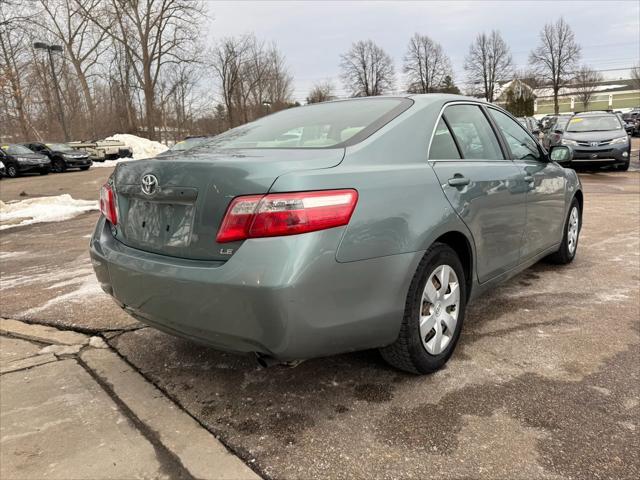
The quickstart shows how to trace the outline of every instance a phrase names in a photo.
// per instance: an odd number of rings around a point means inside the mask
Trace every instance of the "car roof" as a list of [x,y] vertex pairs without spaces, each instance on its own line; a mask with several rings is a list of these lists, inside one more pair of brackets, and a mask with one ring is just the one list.
[[616,115],[612,112],[607,112],[609,111],[594,111],[577,113],[573,116],[585,117],[594,116],[613,115]]

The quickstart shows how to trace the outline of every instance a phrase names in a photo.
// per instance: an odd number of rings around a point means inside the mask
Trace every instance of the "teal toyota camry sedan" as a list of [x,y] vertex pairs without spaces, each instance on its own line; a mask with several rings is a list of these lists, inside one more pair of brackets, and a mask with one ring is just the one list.
[[130,315],[160,330],[228,351],[254,353],[263,365],[378,347],[390,364],[413,373],[429,373],[442,367],[453,353],[463,325],[467,305],[474,298],[545,257],[561,265],[572,261],[577,251],[584,197],[577,174],[561,165],[572,160],[571,147],[559,146],[548,152],[511,115],[495,105],[462,96],[433,94],[352,99],[305,106],[282,111],[223,133],[193,147],[164,157],[119,164],[100,192],[101,215],[89,245],[93,266],[102,288]]

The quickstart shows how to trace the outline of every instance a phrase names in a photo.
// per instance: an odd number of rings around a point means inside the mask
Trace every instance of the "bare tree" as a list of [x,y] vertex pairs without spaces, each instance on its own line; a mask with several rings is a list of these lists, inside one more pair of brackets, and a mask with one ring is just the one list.
[[89,18],[114,41],[121,44],[133,74],[140,86],[144,97],[145,122],[147,135],[151,138],[155,138],[156,117],[156,87],[167,66],[196,61],[200,18],[205,13],[201,1],[180,0],[106,0],[100,3],[104,8],[98,13],[92,13],[80,5],[85,15]]
[[[1,129],[0,136],[13,136],[18,129],[23,139],[29,135],[29,124],[26,111],[26,99],[23,81],[23,76],[28,64],[28,59],[26,58],[28,38],[20,25],[27,17],[26,9],[20,8],[17,4],[10,2],[2,2],[0,6],[0,73],[0,86],[7,109],[3,109],[0,119],[6,117],[6,127]],[[11,134],[7,131],[10,124],[17,120],[18,128],[13,130]],[[15,118],[11,113],[15,111]]]
[[505,81],[509,78],[512,71],[513,62],[509,47],[503,39],[499,31],[493,30],[490,34],[482,33],[478,35],[470,46],[468,54],[465,61],[464,67],[467,73],[469,81],[474,86],[474,90],[478,91],[487,101],[493,102],[495,94],[496,88],[501,81]]
[[394,69],[391,57],[371,40],[355,42],[347,53],[341,55],[341,76],[346,88],[350,90],[353,97],[364,96],[374,96],[381,95],[393,89],[394,81]]
[[575,76],[572,83],[579,101],[583,104],[584,109],[587,110],[594,94],[597,90],[598,84],[602,81],[603,77],[600,73],[594,70],[588,66],[584,65],[576,71]]
[[451,78],[452,72],[450,60],[443,50],[442,46],[427,36],[416,33],[410,40],[407,52],[404,58],[403,72],[407,75],[407,91],[411,93],[430,93],[435,91],[441,87],[447,75]]
[[226,111],[225,117],[230,128],[252,120],[269,112],[285,108],[291,100],[291,88],[293,80],[287,69],[284,58],[275,45],[267,46],[252,35],[239,37],[223,39],[213,51],[211,65],[216,75],[220,96]]
[[98,10],[101,0],[39,0],[43,8],[44,15],[37,20],[37,24],[54,36],[56,40],[64,46],[66,56],[73,67],[76,77],[80,84],[86,106],[89,113],[89,129],[91,136],[95,136],[95,121],[96,115],[95,106],[89,84],[90,71],[95,67],[106,48],[107,42],[103,41],[107,34],[98,28],[90,19]]
[[307,104],[326,102],[324,101],[329,101],[335,98],[334,93],[334,85],[329,81],[326,81],[314,84],[307,97],[306,100]]
[[236,117],[237,107],[236,109],[238,93],[241,85],[243,64],[249,45],[249,39],[245,37],[240,38],[229,38],[223,39],[213,52],[213,58],[211,64],[218,78],[219,88],[223,103],[227,113],[226,118],[231,129],[238,124]]
[[536,70],[540,76],[548,82],[553,90],[554,104],[554,113],[559,113],[558,93],[560,89],[569,79],[581,54],[581,47],[576,43],[573,31],[562,17],[555,23],[546,24],[540,34],[540,43],[537,48],[530,53],[529,62]]

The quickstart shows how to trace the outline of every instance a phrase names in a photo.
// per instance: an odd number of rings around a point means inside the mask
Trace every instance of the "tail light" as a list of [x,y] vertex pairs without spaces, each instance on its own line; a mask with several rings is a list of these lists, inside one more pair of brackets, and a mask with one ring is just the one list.
[[337,227],[348,224],[357,202],[358,194],[355,189],[290,193],[277,193],[236,197],[229,205],[216,239],[218,243],[228,242],[251,238],[291,235]]
[[100,195],[100,211],[107,219],[111,224],[116,225],[118,220],[117,215],[117,209],[116,202],[115,193],[111,185],[107,183],[101,188]]

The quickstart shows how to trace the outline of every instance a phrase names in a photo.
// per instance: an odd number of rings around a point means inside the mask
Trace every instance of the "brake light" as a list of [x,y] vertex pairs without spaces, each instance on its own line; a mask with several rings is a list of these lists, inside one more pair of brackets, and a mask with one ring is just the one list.
[[355,189],[289,193],[277,193],[236,197],[229,205],[216,239],[218,243],[222,243],[252,238],[292,235],[342,226],[348,224],[357,202],[358,194]]
[[116,205],[115,192],[110,184],[106,184],[101,188],[100,195],[100,210],[102,214],[106,217],[108,221],[114,225],[117,225],[117,209]]

